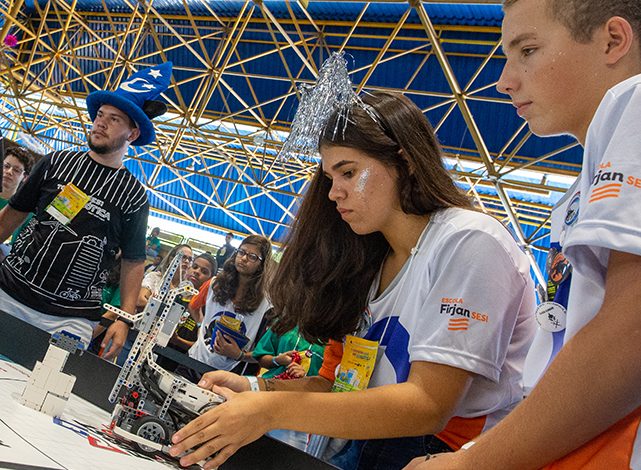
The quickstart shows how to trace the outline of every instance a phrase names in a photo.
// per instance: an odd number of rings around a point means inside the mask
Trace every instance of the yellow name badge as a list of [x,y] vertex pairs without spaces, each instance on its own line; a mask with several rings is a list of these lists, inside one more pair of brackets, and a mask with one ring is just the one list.
[[299,351],[299,354],[301,358],[301,366],[304,370],[306,375],[308,373],[311,366],[312,352],[311,350],[307,350],[305,351]]
[[349,335],[345,341],[343,355],[338,373],[333,386],[332,391],[342,392],[346,391],[365,390],[368,386],[376,361],[378,346],[378,342],[365,339]]
[[67,225],[85,206],[90,201],[90,196],[86,194],[72,183],[69,183],[64,186],[60,192],[49,205],[46,209],[46,212],[61,223]]
[[226,315],[222,315],[219,319],[218,321],[223,325],[231,329],[231,330],[240,332],[241,328],[242,320],[239,318],[234,318],[230,316]]

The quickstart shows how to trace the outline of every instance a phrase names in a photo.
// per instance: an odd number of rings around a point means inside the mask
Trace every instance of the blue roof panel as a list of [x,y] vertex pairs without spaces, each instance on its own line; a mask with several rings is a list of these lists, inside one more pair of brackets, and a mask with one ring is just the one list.
[[[369,2],[311,1],[307,9],[308,13],[318,21],[354,21],[365,7],[367,7],[363,20],[367,22],[396,22],[410,8],[407,2]],[[500,27],[503,15],[500,5],[474,4],[425,4],[425,8],[435,24]],[[185,14],[185,3],[194,16],[210,16],[212,12],[221,17],[236,17],[242,10],[245,2],[224,0],[155,0],[152,5],[160,14]],[[286,2],[279,0],[263,0],[264,4],[276,18],[291,18]],[[79,0],[77,4],[78,11],[101,12],[104,8],[102,0]],[[106,0],[104,3],[110,12],[131,12],[130,8],[120,0]],[[291,2],[290,6],[297,18],[305,18],[305,14],[297,3]],[[417,13],[413,10],[407,21],[416,24],[420,23]],[[35,6],[35,0],[26,0],[25,4],[28,10],[33,11]],[[39,0],[40,5],[45,6],[47,0]],[[262,16],[259,8],[256,8],[256,15]]]

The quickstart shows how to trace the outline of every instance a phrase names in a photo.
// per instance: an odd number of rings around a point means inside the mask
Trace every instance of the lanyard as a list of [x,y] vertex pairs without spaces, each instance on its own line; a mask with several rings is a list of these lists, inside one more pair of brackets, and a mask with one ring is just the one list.
[[[379,343],[383,341],[393,315],[395,314],[398,301],[402,294],[403,289],[407,280],[411,275],[411,269],[417,254],[419,254],[419,247],[423,240],[426,236],[432,224],[433,217],[430,217],[415,246],[410,251],[409,261],[406,272],[405,272],[398,290],[398,295],[395,297],[390,316],[388,316],[382,333],[379,340]],[[381,270],[382,272],[382,265]]]
[[[112,182],[115,177],[121,172],[119,171],[125,167],[122,163],[105,181],[93,194],[88,194],[89,197],[93,197],[101,192],[108,184]],[[82,165],[82,160],[78,164],[74,174],[71,179],[71,183],[75,180],[78,175],[80,168]],[[93,160],[87,151],[82,157]]]

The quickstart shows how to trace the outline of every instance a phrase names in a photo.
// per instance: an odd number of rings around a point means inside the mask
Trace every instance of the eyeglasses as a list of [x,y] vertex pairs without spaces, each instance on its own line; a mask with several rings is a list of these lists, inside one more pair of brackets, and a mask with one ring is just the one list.
[[18,174],[22,174],[26,171],[25,170],[16,166],[12,166],[11,164],[7,163],[3,163],[3,171],[5,171],[5,172],[10,170],[14,173]]
[[249,261],[254,262],[263,261],[263,258],[253,253],[251,253],[241,249],[236,250],[237,256],[241,257],[241,258],[246,256]]

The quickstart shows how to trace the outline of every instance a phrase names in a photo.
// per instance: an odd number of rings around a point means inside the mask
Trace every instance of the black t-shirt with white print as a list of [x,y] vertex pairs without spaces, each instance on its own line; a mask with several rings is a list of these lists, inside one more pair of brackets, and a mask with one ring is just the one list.
[[[145,258],[145,239],[149,209],[145,188],[126,168],[116,169],[102,165],[92,159],[86,151],[57,151],[38,161],[25,183],[8,203],[13,209],[24,212],[34,212],[35,216],[21,233],[8,256],[0,267],[0,287],[18,301],[36,310],[50,315],[80,317],[96,320],[100,319],[102,289],[119,247],[124,259],[136,260]],[[89,202],[67,225],[63,225],[46,212],[47,207],[69,181],[90,196]]]

